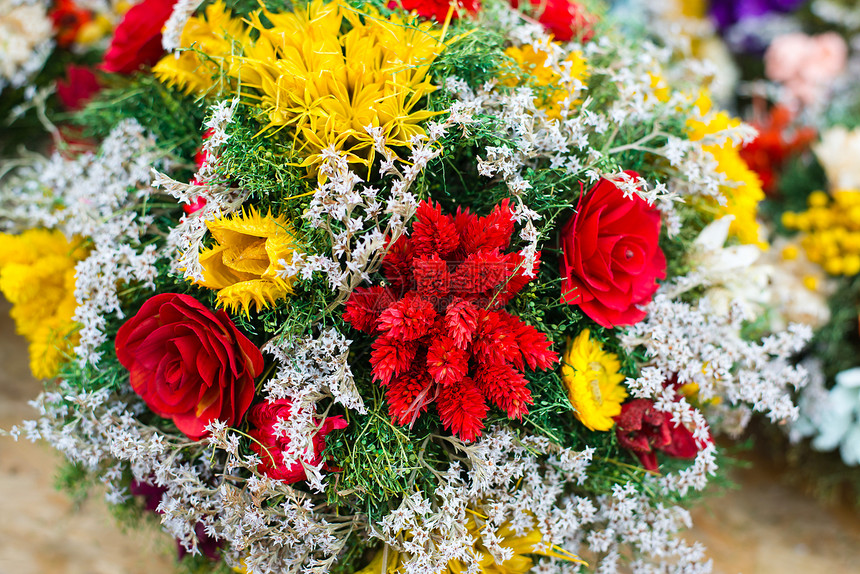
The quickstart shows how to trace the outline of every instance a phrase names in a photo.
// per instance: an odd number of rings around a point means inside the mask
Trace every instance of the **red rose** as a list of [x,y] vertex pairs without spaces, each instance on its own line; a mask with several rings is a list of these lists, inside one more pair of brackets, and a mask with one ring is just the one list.
[[[658,244],[661,224],[660,212],[637,195],[629,198],[611,181],[602,179],[587,193],[580,197],[577,212],[560,231],[563,253],[561,264],[563,302],[578,305],[586,315],[604,327],[635,324],[647,314],[638,307],[649,303],[658,287],[656,280],[665,278],[666,259]],[[628,170],[627,175],[638,178],[637,173]]]
[[[266,402],[255,405],[248,413],[248,420],[252,427],[247,433],[256,441],[251,443],[250,448],[262,458],[258,468],[259,472],[271,478],[293,483],[307,479],[305,469],[299,461],[288,466],[284,459],[284,453],[289,447],[291,439],[278,433],[275,427],[280,420],[289,420],[291,416],[292,402],[286,399],[280,399],[273,402]],[[322,453],[326,446],[324,437],[333,430],[346,428],[347,422],[340,416],[326,418],[312,440],[312,447],[303,458],[306,463],[316,466],[322,463]]]
[[671,423],[671,415],[655,409],[653,403],[646,399],[635,399],[623,405],[621,414],[614,418],[616,425],[616,434],[620,445],[634,453],[645,469],[654,471],[658,469],[656,451],[659,450],[674,458],[694,459],[699,450],[692,432],[683,425]]
[[76,111],[82,109],[90,99],[99,92],[101,88],[95,73],[88,67],[69,64],[66,68],[66,80],[56,80],[56,88],[57,94],[64,108],[69,111]]
[[130,74],[145,65],[153,66],[163,55],[161,31],[172,12],[176,0],[144,0],[131,8],[125,15],[115,31],[101,67],[104,71],[121,74]]
[[[584,43],[589,41],[594,35],[593,28],[596,18],[585,10],[579,3],[568,0],[530,0],[532,9],[538,16],[538,20],[558,41],[568,41],[575,37]],[[511,7],[519,8],[519,0],[511,0]]]
[[420,16],[426,18],[432,18],[439,22],[445,22],[452,3],[455,6],[452,18],[456,20],[459,12],[463,11],[470,14],[475,14],[478,10],[480,6],[479,0],[391,0],[388,4],[388,9],[394,9],[399,6],[408,11],[415,11]]
[[129,370],[131,387],[157,415],[173,420],[177,427],[191,439],[198,440],[207,434],[204,427],[215,418],[233,427],[239,423],[253,400],[255,387],[254,380],[263,370],[264,363],[260,350],[238,330],[223,310],[213,312],[189,295],[166,293],[154,296],[144,303],[140,310],[119,329],[115,343],[118,361]]

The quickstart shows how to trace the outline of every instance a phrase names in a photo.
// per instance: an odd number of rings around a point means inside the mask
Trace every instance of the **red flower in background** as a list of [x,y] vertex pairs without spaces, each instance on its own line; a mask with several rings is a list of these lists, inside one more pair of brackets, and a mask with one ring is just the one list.
[[69,111],[77,111],[83,108],[92,97],[100,91],[101,87],[95,74],[91,68],[69,64],[66,68],[66,80],[56,80],[56,88],[57,94],[64,108]]
[[775,105],[764,121],[757,121],[752,124],[759,132],[756,138],[741,149],[740,154],[749,167],[758,175],[762,182],[764,190],[768,195],[773,195],[777,190],[780,174],[788,159],[806,150],[815,139],[816,135],[814,128],[805,126],[793,129],[791,125],[795,114],[785,106]]
[[92,20],[92,16],[90,12],[80,7],[72,0],[55,0],[54,6],[49,13],[56,36],[57,45],[61,48],[67,48],[73,43],[81,28],[87,23]]
[[[307,479],[305,470],[300,461],[288,466],[284,460],[284,452],[289,448],[290,439],[278,432],[275,427],[282,420],[289,420],[291,416],[292,402],[286,399],[280,399],[273,402],[266,402],[255,405],[248,413],[247,419],[252,428],[247,433],[254,439],[249,447],[262,458],[257,471],[271,478],[291,483]],[[304,453],[303,461],[315,466],[323,462],[322,455],[325,448],[325,436],[333,430],[346,428],[347,422],[340,416],[326,418],[312,440],[312,451]]]
[[453,1],[441,0],[391,0],[388,4],[388,9],[394,9],[400,6],[407,11],[414,11],[421,17],[434,19],[439,22],[444,22],[453,3],[454,10],[451,17],[455,20],[460,12],[465,12],[471,14],[475,14],[481,6],[479,0],[457,0]]
[[[647,314],[639,306],[649,303],[658,287],[657,280],[665,278],[666,259],[659,245],[661,218],[659,211],[637,195],[628,198],[615,184],[603,178],[580,198],[576,213],[561,230],[562,256],[561,263],[562,285],[562,301],[579,306],[586,315],[604,327],[635,324]],[[627,174],[635,179],[640,176],[629,170]]]
[[[529,0],[532,10],[537,16],[538,21],[559,41],[567,41],[576,38],[584,43],[590,41],[594,34],[593,27],[597,20],[595,16],[586,11],[582,5],[571,0]],[[520,0],[510,0],[512,7],[519,8]]]
[[211,311],[191,296],[164,292],[154,296],[145,302],[137,314],[120,327],[115,342],[117,357],[120,363],[129,370],[131,386],[153,412],[162,417],[172,419],[178,428],[194,441],[206,436],[205,426],[212,420],[220,420],[233,427],[239,423],[250,406],[255,392],[254,379],[261,374],[264,364],[262,355],[258,348],[238,330],[223,310]]
[[121,74],[131,74],[143,65],[152,66],[163,56],[161,31],[171,14],[176,0],[144,0],[127,11],[115,32],[100,68],[107,72]]
[[504,201],[484,218],[459,209],[455,216],[441,214],[441,207],[425,200],[418,208],[412,234],[393,243],[383,262],[383,271],[391,287],[357,288],[347,302],[344,317],[352,326],[377,337],[372,346],[371,359],[373,378],[386,388],[390,416],[400,425],[411,425],[434,402],[443,425],[466,441],[479,436],[490,404],[503,409],[509,418],[521,418],[533,401],[522,371],[551,368],[559,360],[546,336],[502,309],[529,281],[522,256],[515,252],[506,253],[514,227],[508,199]]
[[620,445],[634,453],[645,469],[654,471],[658,469],[656,454],[658,450],[673,458],[690,459],[694,458],[700,449],[692,432],[683,425],[673,423],[669,414],[656,410],[653,402],[647,399],[635,399],[623,405],[621,414],[614,418],[616,425],[616,434]]

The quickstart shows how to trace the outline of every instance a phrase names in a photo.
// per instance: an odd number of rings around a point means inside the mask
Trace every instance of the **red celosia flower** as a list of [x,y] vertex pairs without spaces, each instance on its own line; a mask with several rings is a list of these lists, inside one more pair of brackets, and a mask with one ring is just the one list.
[[101,87],[95,74],[91,68],[84,66],[70,65],[66,66],[66,80],[58,79],[56,83],[56,91],[62,105],[67,111],[76,111],[82,109],[93,96],[100,91]]
[[784,106],[776,105],[764,121],[756,121],[752,124],[759,132],[757,137],[741,149],[740,155],[748,165],[761,179],[764,191],[769,195],[773,195],[777,188],[780,173],[784,167],[787,160],[807,149],[816,136],[815,130],[809,126],[792,129],[793,112]]
[[[658,287],[657,280],[665,278],[667,260],[659,246],[661,219],[659,211],[637,195],[628,198],[612,181],[602,179],[580,198],[576,213],[561,230],[562,256],[561,261],[562,301],[579,306],[586,315],[605,328],[633,324],[644,318],[646,313],[641,307],[650,302]],[[636,179],[638,174],[628,170],[628,175]]]
[[52,21],[56,36],[57,45],[61,48],[67,48],[72,44],[81,28],[93,18],[90,12],[80,7],[72,0],[56,0],[54,7],[50,11],[49,15]]
[[132,73],[142,66],[155,64],[163,55],[161,31],[172,12],[176,0],[144,0],[130,8],[115,30],[114,35],[104,57],[101,69],[108,72],[127,75]]
[[[284,459],[284,453],[290,445],[290,439],[275,430],[280,420],[289,420],[291,416],[292,404],[287,398],[274,401],[257,404],[249,410],[247,419],[251,426],[247,434],[255,440],[250,443],[251,450],[258,454],[261,460],[257,468],[260,473],[275,479],[290,483],[306,480],[306,471],[299,460],[288,465]],[[303,454],[303,460],[308,464],[316,466],[323,462],[322,455],[325,448],[325,436],[333,430],[346,428],[347,422],[340,416],[326,417],[312,440],[312,448]]]
[[690,459],[695,458],[699,448],[691,431],[683,425],[673,423],[669,414],[656,410],[653,402],[647,399],[635,399],[623,405],[621,414],[614,418],[616,425],[616,434],[620,445],[634,453],[645,469],[654,471],[658,469],[656,451],[661,451],[674,458]]
[[408,11],[415,11],[420,16],[427,18],[432,18],[439,22],[444,22],[453,4],[454,8],[452,18],[457,18],[461,12],[472,14],[476,13],[480,6],[479,0],[391,0],[388,4],[389,9],[393,9],[399,6]]
[[506,253],[514,230],[511,208],[507,199],[484,218],[459,209],[455,216],[443,214],[439,205],[424,201],[418,208],[411,236],[402,236],[390,249],[383,263],[383,272],[392,287],[358,288],[347,302],[343,318],[358,329],[375,336],[370,359],[374,379],[386,388],[390,416],[400,425],[411,425],[434,403],[444,426],[465,440],[471,440],[480,434],[489,404],[503,409],[510,418],[522,418],[532,401],[523,373],[524,369],[549,369],[559,360],[546,336],[501,308],[529,282],[522,258],[517,252]]
[[[558,41],[568,41],[575,37],[584,43],[590,41],[594,34],[593,28],[597,18],[585,10],[583,6],[572,0],[530,0],[531,8],[538,16],[538,20]],[[519,0],[511,0],[511,5],[515,8],[519,8]]]

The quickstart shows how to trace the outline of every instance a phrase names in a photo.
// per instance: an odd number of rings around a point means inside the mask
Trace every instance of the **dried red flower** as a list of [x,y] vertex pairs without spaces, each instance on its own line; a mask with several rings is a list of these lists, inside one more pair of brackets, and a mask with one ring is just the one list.
[[[288,449],[291,442],[289,438],[280,434],[276,428],[279,422],[289,420],[292,415],[292,402],[287,399],[280,399],[275,401],[259,403],[250,409],[247,419],[251,426],[247,434],[254,440],[250,445],[251,450],[258,454],[261,460],[257,468],[259,473],[290,484],[307,479],[305,468],[299,460],[288,466],[284,459],[284,452]],[[316,466],[323,462],[322,454],[326,446],[325,436],[333,430],[346,428],[347,422],[340,416],[317,420],[322,423],[312,440],[312,451],[304,453],[304,461],[308,464]]]
[[[650,302],[658,287],[657,280],[666,277],[666,259],[659,245],[661,219],[659,211],[637,195],[629,198],[611,181],[602,179],[580,198],[576,213],[561,230],[561,240],[563,255],[561,262],[562,286],[562,301],[579,306],[586,315],[604,327],[634,324],[644,318],[646,313],[641,307]],[[635,179],[640,176],[629,170],[627,174]]]
[[514,229],[509,201],[505,200],[484,218],[459,209],[455,216],[443,214],[439,205],[425,201],[419,206],[411,235],[402,237],[392,246],[383,262],[383,271],[391,288],[376,286],[357,289],[348,300],[343,318],[358,329],[375,336],[370,359],[374,379],[385,387],[391,418],[401,425],[411,425],[434,402],[443,425],[466,441],[480,435],[489,405],[500,407],[511,418],[522,418],[532,401],[522,370],[549,369],[559,361],[545,335],[501,309],[530,279],[517,252],[506,253]]
[[144,0],[130,8],[115,30],[114,35],[104,57],[101,69],[107,72],[128,75],[145,65],[152,66],[163,56],[161,31],[171,14],[176,0]]
[[158,416],[172,419],[180,431],[195,441],[207,435],[205,427],[211,420],[220,420],[233,427],[239,423],[250,406],[255,392],[255,378],[261,374],[264,364],[260,350],[238,330],[223,310],[211,311],[191,296],[165,292],[148,299],[136,314],[120,327],[115,340],[118,361],[129,370],[131,387]]
[[683,425],[673,423],[669,414],[657,410],[653,402],[647,399],[635,399],[623,405],[621,414],[614,418],[616,425],[616,434],[620,445],[634,453],[645,469],[654,471],[658,469],[656,454],[658,450],[674,458],[689,459],[695,458],[699,448],[691,431]]

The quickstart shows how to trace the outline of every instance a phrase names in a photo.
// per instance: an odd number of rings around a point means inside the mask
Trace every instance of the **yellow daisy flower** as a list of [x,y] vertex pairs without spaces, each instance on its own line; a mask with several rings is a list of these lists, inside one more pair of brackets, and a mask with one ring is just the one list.
[[219,304],[235,311],[242,309],[248,316],[252,302],[259,311],[293,292],[294,277],[282,277],[283,265],[290,265],[293,261],[293,255],[299,251],[292,227],[284,216],[275,217],[270,214],[263,216],[252,207],[246,212],[208,222],[207,226],[215,241],[215,245],[201,253],[199,258],[203,270],[204,280],[198,284],[218,291],[217,298]]
[[75,287],[75,265],[87,254],[78,246],[69,242],[61,232],[33,228],[19,235],[0,234],[0,291],[12,304],[11,316],[16,321],[16,331],[29,341],[30,367],[35,378],[50,378],[55,376],[77,342],[76,325],[72,318],[77,307],[74,291]]
[[599,431],[607,431],[615,425],[613,418],[621,413],[621,404],[628,395],[622,383],[626,377],[619,373],[620,362],[615,354],[605,351],[600,343],[590,338],[590,331],[586,328],[573,340],[568,340],[567,348],[564,355],[561,376],[571,402],[575,409],[577,418],[589,429]]

